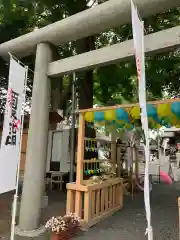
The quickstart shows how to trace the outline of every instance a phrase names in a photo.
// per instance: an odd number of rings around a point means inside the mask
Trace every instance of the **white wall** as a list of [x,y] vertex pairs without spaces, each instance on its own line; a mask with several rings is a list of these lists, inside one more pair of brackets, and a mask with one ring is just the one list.
[[70,167],[70,161],[69,142],[69,137],[70,131],[69,129],[67,130],[61,130],[49,131],[48,141],[47,160],[46,172],[50,171],[50,163],[51,161],[56,162],[60,162],[60,171],[63,172],[68,172]]

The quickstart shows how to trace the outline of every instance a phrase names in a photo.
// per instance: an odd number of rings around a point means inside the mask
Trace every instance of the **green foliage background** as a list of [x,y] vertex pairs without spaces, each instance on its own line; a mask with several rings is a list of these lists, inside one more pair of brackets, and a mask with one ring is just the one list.
[[[90,7],[87,0],[0,0],[0,43],[4,42],[67,17],[84,10]],[[132,61],[96,69],[83,73],[77,75],[79,103],[80,108],[92,107],[93,104],[104,105],[108,105],[119,104],[123,102],[133,102],[137,101],[137,85],[135,61]],[[173,52],[158,54],[146,58],[146,73],[147,93],[148,99],[158,99],[164,97],[179,96],[180,86],[180,50],[176,48]],[[132,38],[131,25],[124,25],[118,28],[113,29],[95,36],[58,46],[57,58],[63,58],[95,49],[127,40]],[[72,76],[65,76],[64,78],[52,80],[52,108],[60,108],[64,110],[68,109],[71,97]],[[172,27],[180,24],[180,7],[161,14],[157,15],[145,20],[145,30],[146,34],[152,33]],[[8,68],[8,64],[1,59],[0,62],[0,110],[3,111],[5,102],[5,89],[7,89]],[[33,76],[30,74],[28,82],[28,88],[27,101],[30,105],[31,97]],[[22,60],[33,69],[34,65],[34,56]],[[96,0],[93,4],[97,4]]]

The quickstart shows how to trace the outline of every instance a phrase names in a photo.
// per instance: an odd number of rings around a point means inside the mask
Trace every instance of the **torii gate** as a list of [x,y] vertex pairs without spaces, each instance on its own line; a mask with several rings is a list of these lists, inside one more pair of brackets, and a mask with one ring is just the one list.
[[[94,68],[98,66],[106,65],[122,61],[128,60],[134,56],[134,49],[132,40],[127,41],[110,46],[57,61],[53,61],[53,53],[51,45],[58,45],[82,38],[131,22],[131,11],[130,0],[110,0],[95,7],[67,18],[31,33],[22,36],[7,42],[0,45],[0,56],[8,59],[8,51],[19,58],[36,53],[35,69],[33,89],[31,114],[28,138],[25,173],[19,222],[19,230],[16,234],[26,237],[34,237],[40,235],[45,230],[40,225],[41,208],[44,191],[44,176],[46,165],[47,142],[48,132],[48,121],[50,97],[50,81],[51,77],[57,77],[61,75]],[[145,36],[145,50],[147,54],[150,54],[162,51],[167,51],[180,46],[180,26]],[[180,6],[180,0],[134,0],[142,17],[146,17],[163,12],[165,12],[172,8]]]

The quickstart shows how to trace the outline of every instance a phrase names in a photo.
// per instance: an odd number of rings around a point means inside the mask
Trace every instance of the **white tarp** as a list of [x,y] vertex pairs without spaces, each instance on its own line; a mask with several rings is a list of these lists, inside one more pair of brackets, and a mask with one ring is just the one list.
[[16,186],[16,177],[18,164],[20,160],[20,152],[21,130],[21,126],[22,108],[24,100],[24,88],[27,70],[11,57],[10,63],[9,76],[9,81],[7,98],[6,107],[4,118],[4,123],[1,143],[0,156],[0,194],[13,190]]
[[132,1],[131,0],[132,19],[132,23],[133,35],[135,51],[136,59],[137,72],[138,76],[139,94],[139,102],[141,110],[141,117],[142,127],[144,131],[145,139],[145,143],[144,147],[145,151],[145,162],[146,160],[145,169],[144,191],[144,197],[146,214],[147,224],[147,230],[148,238],[149,240],[153,240],[153,233],[151,223],[151,215],[149,191],[149,161],[150,157],[149,140],[149,134],[146,104],[146,93],[145,72],[145,66],[144,45],[144,22],[139,19],[137,8],[134,5]]

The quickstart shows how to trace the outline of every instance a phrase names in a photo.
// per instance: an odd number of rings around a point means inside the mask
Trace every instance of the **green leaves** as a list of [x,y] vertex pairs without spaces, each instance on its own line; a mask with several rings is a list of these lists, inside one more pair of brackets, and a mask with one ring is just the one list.
[[97,101],[98,101],[106,105],[109,104],[107,105],[114,103],[121,103],[123,99],[128,100],[132,99],[134,96],[134,85],[132,79],[133,74],[135,73],[135,69],[133,65],[125,64],[126,63],[119,65],[111,65],[106,67],[100,68],[96,71],[95,70],[94,77],[95,81],[94,82],[94,93]]
[[[31,31],[36,27],[40,28],[46,25],[57,21],[88,8],[86,0],[0,0],[0,43],[1,43]],[[81,78],[78,82],[80,86],[79,89],[85,88],[88,93],[84,95],[94,99],[94,103],[101,105],[109,105],[118,104],[124,102],[133,102],[137,101],[137,83],[135,59],[128,62],[95,69],[93,73],[93,81],[90,81],[91,75],[85,74],[81,74],[86,80],[81,81]],[[178,50],[165,54],[159,54],[146,58],[146,72],[147,94],[149,99],[154,99],[161,98],[165,93],[170,95],[170,96],[179,94],[180,88],[180,51]],[[145,29],[147,34],[169,28],[180,24],[180,8],[179,8],[145,19]],[[132,27],[130,23],[129,25],[124,25],[116,29],[112,29],[95,37],[95,45],[96,49],[109,45],[124,41],[132,38]],[[59,58],[65,58],[89,49],[87,38],[81,41],[81,45],[76,42],[72,42],[59,46],[58,49]],[[8,67],[3,60],[0,64],[0,87],[7,88],[7,83]],[[34,61],[32,57],[28,63],[33,67]],[[87,90],[92,88],[93,83],[94,96],[90,96],[92,92]],[[29,81],[29,89],[32,89],[32,81]],[[70,94],[67,94],[68,100],[70,100]],[[94,39],[90,41],[94,44]],[[89,82],[85,85],[85,81]]]

